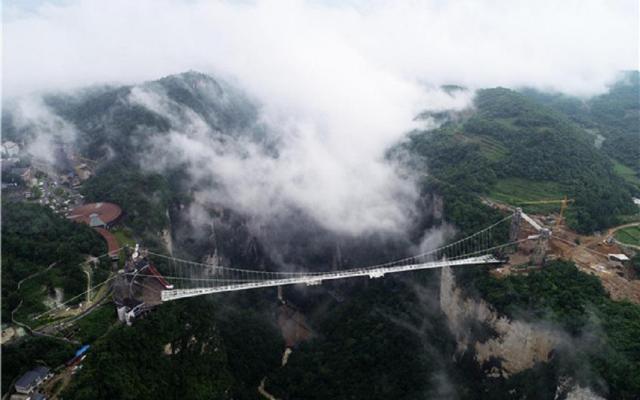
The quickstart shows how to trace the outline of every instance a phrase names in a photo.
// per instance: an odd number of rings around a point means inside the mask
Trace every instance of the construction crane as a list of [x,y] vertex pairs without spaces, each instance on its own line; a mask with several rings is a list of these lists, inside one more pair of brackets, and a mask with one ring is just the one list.
[[563,199],[555,200],[541,200],[537,201],[519,202],[520,205],[525,205],[525,204],[529,205],[538,204],[561,204],[560,212],[558,220],[555,227],[559,227],[563,221],[564,210],[568,207],[569,203],[575,202],[575,199],[568,199],[566,194]]

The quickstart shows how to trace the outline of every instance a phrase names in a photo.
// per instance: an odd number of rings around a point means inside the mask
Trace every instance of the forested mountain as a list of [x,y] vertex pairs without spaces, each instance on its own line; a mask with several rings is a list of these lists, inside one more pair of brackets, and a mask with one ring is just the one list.
[[[231,138],[244,135],[259,143],[265,140],[263,129],[257,122],[257,108],[251,100],[235,87],[197,72],[188,72],[135,86],[103,86],[86,88],[70,93],[51,93],[43,96],[41,107],[46,108],[46,121],[29,121],[30,115],[23,115],[19,105],[8,102],[3,109],[3,136],[20,142],[34,140],[42,133],[43,122],[54,127],[43,132],[63,142],[71,143],[82,156],[97,163],[97,174],[83,186],[82,191],[88,201],[110,201],[121,205],[126,211],[125,221],[148,245],[160,250],[162,246],[158,240],[161,231],[169,227],[168,212],[171,205],[187,202],[191,188],[186,186],[185,170],[180,166],[157,173],[154,168],[153,144],[167,137],[172,130],[187,130],[193,122],[205,124],[197,129],[206,131],[213,140],[224,141]],[[64,124],[67,132],[61,133],[57,128]]]
[[[425,157],[431,185],[449,184],[448,190],[489,196],[499,188],[508,191],[515,178],[531,183],[534,192],[537,182],[551,182],[548,198],[566,195],[577,200],[570,210],[569,224],[583,233],[614,225],[621,216],[635,213],[630,194],[640,194],[637,162],[640,137],[638,123],[638,75],[630,73],[606,94],[586,100],[528,90],[521,93],[502,88],[478,90],[474,103],[475,111],[451,120],[435,131],[413,133],[405,147],[414,154]],[[82,188],[89,198],[113,201],[124,206],[134,230],[151,242],[162,229],[167,228],[166,211],[172,203],[188,202],[190,191],[184,169],[177,165],[158,174],[150,166],[150,147],[176,129],[189,129],[194,117],[206,124],[209,135],[222,143],[240,135],[270,151],[277,157],[277,137],[259,122],[259,109],[251,99],[232,86],[200,73],[190,72],[135,86],[90,88],[71,94],[52,94],[45,96],[44,102],[50,110],[76,128],[75,143],[85,157],[99,161],[99,173]],[[9,136],[33,134],[33,126],[16,126],[10,107],[3,111],[3,131]],[[147,195],[125,189],[129,187],[146,187]],[[604,142],[595,139],[597,134],[605,138]]]
[[255,390],[263,372],[277,367],[282,343],[274,327],[268,320],[268,307],[261,296],[245,292],[244,296],[231,296],[223,301],[203,301],[196,299],[166,304],[147,318],[136,323],[133,328],[122,326],[115,327],[109,334],[95,342],[94,356],[87,360],[86,369],[66,394],[64,398],[85,399],[151,399],[156,398],[223,399],[227,398],[246,399],[255,398]]
[[480,195],[491,197],[497,185],[519,179],[530,182],[530,191],[535,192],[537,183],[555,183],[560,193],[548,193],[548,197],[561,198],[564,194],[576,200],[569,217],[570,225],[581,232],[590,232],[613,225],[619,221],[619,216],[636,212],[630,196],[640,189],[626,181],[614,171],[614,165],[609,157],[595,146],[593,136],[562,113],[509,89],[498,88],[479,90],[474,101],[477,110],[471,117],[461,122],[449,122],[434,132],[415,132],[405,146],[408,150],[424,157],[426,163],[432,173],[427,182],[446,192],[470,191]]
[[[236,209],[197,196],[198,189],[222,185],[210,176],[195,176],[166,143],[178,131],[188,139],[203,134],[226,150],[243,143],[277,159],[280,138],[261,123],[259,105],[228,83],[193,71],[134,86],[91,88],[74,93],[48,94],[43,107],[74,129],[70,139],[80,155],[96,162],[96,173],[81,189],[87,201],[113,201],[125,211],[122,223],[144,247],[168,253],[166,236],[172,239],[173,254],[195,261],[214,256],[225,265],[271,270],[299,265],[314,271],[387,261],[414,252],[428,230],[449,222],[461,237],[505,217],[501,212],[482,204],[481,197],[507,201],[505,192],[520,190],[513,202],[531,199],[526,192],[537,192],[541,198],[576,198],[569,212],[569,225],[584,233],[604,228],[637,211],[630,199],[640,188],[620,175],[618,163],[633,169],[637,106],[632,97],[638,74],[612,87],[609,93],[587,100],[536,92],[495,88],[479,90],[470,110],[438,113],[438,129],[413,131],[386,155],[419,180],[419,197],[415,220],[403,235],[362,234],[355,237],[330,231],[298,209],[278,216],[278,221],[256,221]],[[484,301],[497,316],[555,329],[567,341],[544,360],[510,375],[500,374],[503,358],[479,363],[475,344],[500,337],[486,322],[471,322],[461,327],[471,340],[461,344],[440,301],[441,274],[435,271],[285,290],[285,298],[303,314],[314,332],[311,339],[296,346],[286,366],[282,367],[283,340],[273,317],[277,312],[275,290],[259,290],[166,303],[132,326],[116,325],[96,339],[82,369],[63,394],[67,399],[112,399],[199,398],[256,399],[261,381],[277,398],[294,399],[547,398],[563,398],[575,384],[591,388],[600,395],[633,400],[639,389],[638,306],[611,301],[598,281],[561,261],[528,276],[497,280],[485,268],[455,272],[463,303],[475,310]],[[3,263],[14,260],[20,271],[3,267],[3,318],[18,279],[62,257],[65,263],[77,265],[82,255],[103,251],[99,238],[88,228],[67,222],[38,207],[7,204],[3,207]],[[60,363],[68,346],[37,341],[10,348],[11,366],[30,362],[48,346],[54,350],[45,362]],[[3,134],[22,142],[38,135],[38,125],[23,124],[8,106],[3,112]],[[595,346],[578,357],[570,351],[586,338]],[[69,291],[77,290],[77,268],[68,270]],[[222,166],[207,158],[200,167],[214,170]],[[606,138],[601,147],[596,146],[595,132]],[[46,255],[31,242],[46,242]],[[500,242],[508,232],[504,230],[493,239]],[[466,89],[450,86],[449,92]]]
[[[2,201],[2,323],[10,323],[14,317],[17,321],[28,322],[33,315],[45,312],[48,308],[42,303],[46,298],[56,296],[56,289],[62,291],[64,301],[72,299],[86,290],[86,277],[81,265],[89,255],[97,256],[106,252],[106,246],[101,237],[93,230],[87,226],[75,223],[57,215],[48,208],[40,205]],[[6,392],[15,378],[29,369],[35,360],[43,360],[51,365],[57,365],[67,360],[74,345],[54,339],[33,337],[24,339],[16,345],[2,346],[2,393]],[[108,272],[101,268],[94,270],[94,282],[104,279]],[[82,301],[84,297],[80,297],[68,304],[73,305]]]
[[636,173],[640,173],[640,71],[631,71],[622,74],[621,79],[612,85],[607,93],[587,99],[581,99],[561,94],[552,94],[529,89],[522,91],[525,95],[565,115],[578,125],[584,128],[594,135],[601,135],[604,140],[601,144],[604,151],[612,158],[633,169]]

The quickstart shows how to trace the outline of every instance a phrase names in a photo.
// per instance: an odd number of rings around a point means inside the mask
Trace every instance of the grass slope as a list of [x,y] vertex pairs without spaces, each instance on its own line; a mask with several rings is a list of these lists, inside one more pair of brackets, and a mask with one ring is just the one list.
[[555,200],[562,199],[565,194],[566,189],[562,185],[555,182],[549,182],[535,181],[518,178],[505,178],[497,181],[489,193],[489,197],[498,201],[516,206],[521,206],[527,212],[539,212],[543,213],[556,212],[560,209],[560,204],[530,205],[525,205],[521,203],[527,202],[547,200]]
[[631,227],[620,230],[616,232],[615,238],[619,241],[623,243],[629,244],[631,245],[640,246],[640,227],[634,226],[636,227]]

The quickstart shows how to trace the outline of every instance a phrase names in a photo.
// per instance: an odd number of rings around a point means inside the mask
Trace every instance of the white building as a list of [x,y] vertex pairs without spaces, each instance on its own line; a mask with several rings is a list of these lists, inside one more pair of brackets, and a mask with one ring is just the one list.
[[6,141],[2,143],[1,148],[2,157],[7,158],[11,158],[17,156],[20,150],[20,148],[18,144],[14,142],[10,141]]
[[624,254],[613,254],[613,253],[607,255],[609,260],[611,261],[615,261],[624,262],[631,260]]

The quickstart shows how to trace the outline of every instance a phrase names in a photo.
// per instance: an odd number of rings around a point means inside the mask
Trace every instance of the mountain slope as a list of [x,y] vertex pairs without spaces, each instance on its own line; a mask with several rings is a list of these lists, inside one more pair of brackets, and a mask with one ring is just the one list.
[[587,99],[581,99],[561,94],[540,92],[535,90],[523,90],[523,94],[537,102],[552,108],[565,115],[574,122],[594,135],[599,135],[604,141],[599,145],[607,155],[634,170],[636,174],[640,177],[640,71],[631,71],[623,74],[620,80],[611,85],[607,93]]
[[[178,130],[187,137],[202,134],[221,144],[239,137],[238,143],[262,146],[277,156],[277,140],[259,124],[259,106],[228,84],[198,73],[186,73],[135,86],[93,88],[73,94],[49,95],[44,101],[56,116],[75,128],[74,140],[81,154],[98,162],[97,174],[83,185],[86,197],[96,201],[110,200],[122,205],[127,214],[123,222],[146,247],[165,252],[159,231],[171,230],[176,256],[199,260],[213,254],[226,265],[271,269],[292,265],[324,269],[387,261],[410,249],[428,229],[445,219],[455,225],[461,235],[476,231],[505,216],[481,203],[478,195],[493,195],[498,189],[508,192],[516,188],[525,196],[556,197],[566,194],[577,199],[569,223],[584,231],[613,223],[618,215],[632,210],[627,187],[614,173],[611,160],[593,145],[593,136],[565,111],[502,87],[479,91],[475,109],[457,115],[435,132],[414,132],[402,147],[413,155],[407,168],[422,179],[420,212],[425,214],[414,235],[400,240],[362,236],[347,238],[320,228],[311,218],[291,212],[279,226],[261,224],[262,237],[252,234],[247,216],[208,202],[198,215],[187,212],[198,187],[218,185],[212,179],[192,180],[180,163],[163,163],[163,168],[151,169],[173,150],[149,155],[149,147]],[[267,389],[283,398],[417,398],[421,397],[498,398],[551,398],[571,370],[564,353],[507,378],[492,375],[502,361],[495,358],[479,364],[472,346],[459,351],[460,344],[447,324],[438,299],[437,271],[430,271],[370,281],[360,280],[285,291],[287,302],[298,306],[317,336],[296,348],[285,368],[280,367],[282,341],[273,321],[275,293],[266,289],[163,304],[148,317],[131,327],[117,326],[95,342],[83,368],[64,398],[180,398],[256,398],[256,386],[267,375]],[[610,305],[600,287],[590,299],[576,298],[567,282],[589,280],[581,275],[548,273],[525,281],[496,282],[485,269],[477,269],[478,276],[467,277],[465,294],[472,296],[476,289],[508,317],[519,318],[512,308],[504,307],[513,298],[532,311],[531,324],[578,322],[573,332],[578,336],[590,333],[574,313],[602,303]],[[624,324],[624,337],[615,337],[616,326],[607,332],[621,365],[636,368],[637,353],[629,337],[633,337],[637,308],[611,305],[615,319],[603,324]],[[471,321],[464,331],[476,342],[498,341],[499,337],[487,324]],[[615,361],[598,365],[606,380],[631,376],[633,371],[608,371]],[[35,134],[34,127],[20,127],[11,117],[3,121],[14,134]],[[615,393],[628,394],[637,383],[609,382]],[[550,287],[553,302],[542,303],[531,300],[545,298]],[[594,387],[605,393],[608,385],[598,381]],[[195,229],[190,223],[194,220],[204,222]],[[444,196],[443,214],[437,205]],[[212,161],[206,168],[218,168]]]
[[597,230],[615,224],[619,215],[635,213],[635,208],[631,200],[629,186],[614,171],[612,162],[594,146],[590,135],[565,116],[518,93],[508,89],[498,88],[478,91],[475,101],[476,112],[462,123],[451,122],[434,132],[419,132],[412,135],[405,147],[416,154],[423,157],[432,175],[430,183],[453,190],[469,191],[483,195],[490,195],[495,185],[517,178],[529,182],[533,192],[544,182],[556,184],[557,188],[548,197],[553,198],[563,194],[576,199],[569,216],[570,225],[582,232]]

